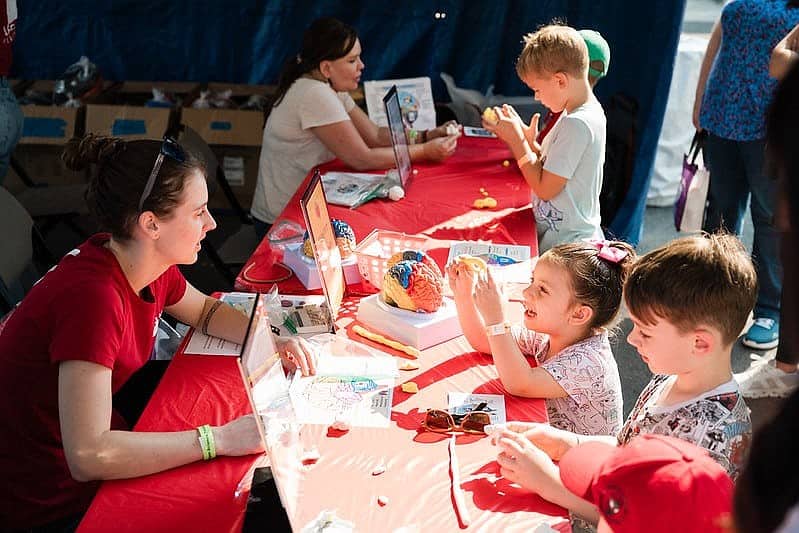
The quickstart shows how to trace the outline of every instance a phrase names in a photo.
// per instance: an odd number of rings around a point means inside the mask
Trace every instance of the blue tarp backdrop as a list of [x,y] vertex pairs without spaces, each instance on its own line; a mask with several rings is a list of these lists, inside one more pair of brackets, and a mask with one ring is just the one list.
[[303,29],[316,17],[334,15],[358,28],[366,67],[364,80],[428,75],[432,80],[437,99],[447,99],[438,74],[443,71],[452,74],[459,86],[485,91],[493,83],[495,92],[508,95],[530,94],[516,76],[513,63],[520,50],[522,35],[555,18],[575,27],[597,29],[609,41],[613,53],[608,77],[596,86],[601,102],[620,90],[636,99],[640,105],[638,143],[633,179],[629,194],[610,228],[615,235],[634,243],[638,241],[649,178],[666,103],[685,0],[652,0],[644,2],[625,0],[347,0],[285,1],[273,0],[18,0],[19,15],[14,53],[14,76],[29,79],[53,79],[84,54],[99,66],[105,80],[178,80],[273,84],[285,59],[297,53]]

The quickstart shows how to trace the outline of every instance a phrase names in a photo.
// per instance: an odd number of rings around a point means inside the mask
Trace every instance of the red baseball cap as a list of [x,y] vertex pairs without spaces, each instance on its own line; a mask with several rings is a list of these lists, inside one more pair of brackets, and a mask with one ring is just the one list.
[[600,513],[614,533],[637,532],[657,533],[678,531],[686,533],[723,532],[732,510],[733,484],[725,469],[710,457],[706,450],[680,439],[659,435],[640,435],[621,447],[599,442],[589,442],[571,449],[563,457],[559,465],[561,480],[570,491],[596,505]]

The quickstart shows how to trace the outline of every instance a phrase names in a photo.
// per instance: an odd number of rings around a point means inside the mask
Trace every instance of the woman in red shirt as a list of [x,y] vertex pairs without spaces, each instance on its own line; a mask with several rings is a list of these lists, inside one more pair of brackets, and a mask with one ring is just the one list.
[[[186,282],[176,265],[195,263],[204,236],[217,225],[208,211],[205,168],[173,140],[125,142],[119,139],[90,136],[69,142],[63,157],[69,167],[78,170],[94,164],[97,169],[86,198],[96,217],[109,232],[95,235],[65,257],[37,283],[8,318],[0,334],[0,433],[0,530],[27,530],[52,526],[74,528],[93,497],[100,480],[143,476],[214,456],[208,450],[215,448],[215,455],[243,455],[258,452],[262,447],[252,414],[206,431],[130,432],[111,406],[115,394],[151,356],[159,314],[164,311],[185,323],[236,342],[243,342],[249,319],[230,306],[204,295]],[[312,356],[303,343],[277,338],[286,366],[299,366],[303,374],[314,373]]]

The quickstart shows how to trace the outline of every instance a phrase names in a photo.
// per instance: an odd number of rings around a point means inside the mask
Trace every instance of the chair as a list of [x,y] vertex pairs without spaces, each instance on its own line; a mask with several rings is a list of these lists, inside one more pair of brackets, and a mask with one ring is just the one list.
[[54,226],[59,223],[63,223],[79,236],[84,239],[89,235],[74,222],[77,217],[89,215],[89,210],[85,198],[87,184],[46,185],[34,182],[16,158],[12,156],[9,164],[26,188],[16,195],[17,199],[34,220],[41,222],[41,233],[45,234]]
[[7,189],[0,187],[0,246],[4,253],[0,254],[0,317],[10,311],[22,298],[37,280],[39,271],[35,262],[35,256],[40,256],[47,265],[54,263],[31,217],[25,209]]

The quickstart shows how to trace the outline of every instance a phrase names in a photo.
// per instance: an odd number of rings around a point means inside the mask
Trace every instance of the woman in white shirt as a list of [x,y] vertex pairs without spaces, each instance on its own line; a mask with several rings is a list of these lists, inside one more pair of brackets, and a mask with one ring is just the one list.
[[[310,170],[319,164],[338,158],[355,170],[382,169],[394,166],[394,157],[388,128],[377,126],[354,102],[348,93],[358,87],[364,65],[360,58],[361,46],[354,28],[334,18],[324,18],[314,21],[304,34],[301,51],[287,62],[281,74],[273,106],[264,129],[258,179],[251,210],[259,239],[264,236],[269,227],[283,210]],[[410,146],[411,160],[441,161],[453,153],[456,147],[457,135],[447,136],[446,125],[410,136],[421,142]]]

